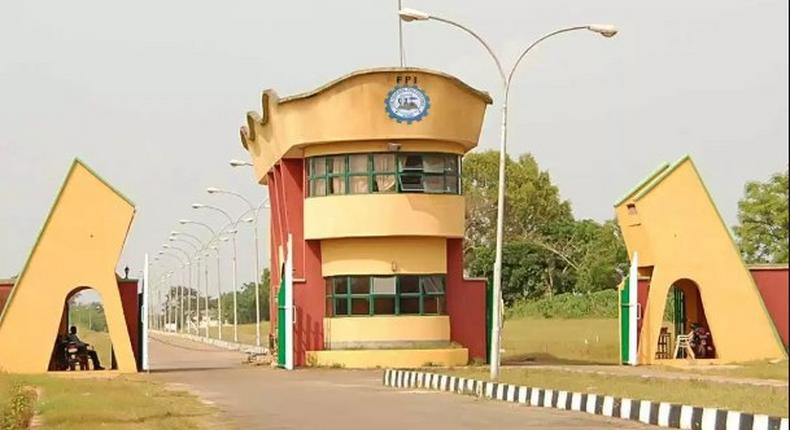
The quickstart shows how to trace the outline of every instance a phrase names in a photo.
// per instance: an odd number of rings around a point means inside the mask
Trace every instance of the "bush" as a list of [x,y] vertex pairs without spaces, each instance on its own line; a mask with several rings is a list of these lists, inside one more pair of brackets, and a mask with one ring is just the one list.
[[518,300],[506,310],[506,318],[514,318],[579,319],[605,319],[618,317],[618,290],[604,290],[591,293],[580,294],[569,293],[561,294],[551,297],[534,300]]
[[29,387],[24,386],[18,383],[14,383],[11,388],[8,404],[4,405],[0,405],[0,430],[14,430],[27,428],[28,425],[33,415],[33,411],[36,395],[35,390]]

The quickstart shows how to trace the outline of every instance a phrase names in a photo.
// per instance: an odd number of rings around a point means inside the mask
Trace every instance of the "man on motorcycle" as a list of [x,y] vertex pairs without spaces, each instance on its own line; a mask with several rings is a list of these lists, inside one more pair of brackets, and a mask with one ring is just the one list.
[[100,363],[98,356],[95,350],[88,349],[89,344],[82,342],[77,335],[77,330],[76,326],[71,326],[69,332],[67,336],[67,342],[71,342],[76,343],[78,347],[81,354],[87,354],[92,361],[94,370],[104,370]]
[[694,323],[692,325],[693,334],[692,341],[692,347],[695,353],[696,358],[706,359],[707,358],[713,358],[714,354],[710,338],[710,333],[704,326]]

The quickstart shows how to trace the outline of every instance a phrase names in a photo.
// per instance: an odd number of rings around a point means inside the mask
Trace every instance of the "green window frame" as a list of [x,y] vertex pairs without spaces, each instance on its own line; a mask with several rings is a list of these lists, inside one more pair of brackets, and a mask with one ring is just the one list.
[[[461,178],[462,162],[460,155],[441,153],[414,153],[380,152],[374,153],[346,154],[312,157],[306,159],[308,189],[307,196],[314,197],[343,194],[398,193],[448,194],[458,195],[462,194]],[[366,156],[367,162],[363,161]]]
[[[335,276],[325,278],[326,298],[326,317],[351,317],[385,315],[446,315],[446,277],[443,273],[429,275],[398,275],[394,276],[374,275]],[[392,280],[394,284],[389,292],[376,292],[376,279],[381,280]],[[388,286],[384,283],[378,286]]]

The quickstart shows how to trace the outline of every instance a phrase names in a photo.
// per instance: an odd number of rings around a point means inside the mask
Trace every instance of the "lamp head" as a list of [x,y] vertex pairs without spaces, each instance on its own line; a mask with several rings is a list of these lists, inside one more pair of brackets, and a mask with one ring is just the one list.
[[194,203],[190,206],[194,209],[198,209],[201,208],[205,206],[206,205],[198,203]]
[[417,21],[424,21],[430,19],[431,17],[429,14],[415,9],[407,8],[402,8],[398,13],[401,19],[406,22]]
[[209,194],[218,193],[222,191],[222,190],[216,187],[208,187],[206,190]]
[[229,161],[230,166],[234,167],[247,166],[251,166],[254,164],[250,163],[252,162],[233,159]]
[[248,217],[243,219],[243,222],[248,223],[253,223],[255,220],[256,219],[252,217]]
[[614,25],[608,24],[592,24],[587,26],[588,30],[598,33],[605,37],[610,38],[614,36],[618,33],[618,29]]
[[181,219],[177,221],[180,223],[178,224],[188,224],[192,222],[191,220],[185,219]]

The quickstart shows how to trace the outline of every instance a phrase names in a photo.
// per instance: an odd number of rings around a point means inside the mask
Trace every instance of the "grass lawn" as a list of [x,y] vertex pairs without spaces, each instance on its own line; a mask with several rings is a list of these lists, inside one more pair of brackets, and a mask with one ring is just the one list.
[[78,337],[83,341],[93,346],[102,364],[102,366],[109,369],[112,362],[112,347],[109,333],[105,331],[95,331],[91,330],[85,326],[78,325]]
[[[506,320],[503,330],[503,364],[522,364],[526,363],[547,364],[619,364],[619,332],[617,319],[555,319],[521,318]],[[688,372],[703,375],[716,375],[746,378],[788,380],[788,362],[784,361],[773,363],[766,361],[742,363],[733,368],[717,367],[682,368],[655,366],[657,368],[673,372]]]
[[[238,324],[238,339],[240,343],[251,345],[255,345],[256,341],[256,336],[255,323],[249,324]],[[270,325],[268,321],[261,321],[261,345],[265,347],[268,346],[269,325]],[[225,325],[222,332],[223,340],[233,341],[233,326],[232,325]],[[215,338],[218,334],[218,329],[215,327],[210,330],[210,336]]]
[[736,368],[722,367],[720,368],[714,367],[710,369],[688,369],[667,367],[666,370],[673,371],[683,371],[697,373],[703,375],[716,375],[743,378],[766,379],[781,380],[788,381],[788,360],[783,360],[777,362],[761,361],[738,363]]
[[524,318],[506,320],[502,331],[504,352],[503,357],[503,364],[514,364],[532,362],[551,364],[618,364],[619,348],[618,319],[550,319]]
[[4,373],[0,373],[0,429],[5,430],[14,430],[26,427],[33,415],[36,394],[22,382],[19,377],[12,376]]
[[[755,413],[761,413],[783,417],[788,417],[788,388],[780,388],[696,381],[673,380],[632,376],[619,376],[590,374],[543,369],[515,368],[506,368],[501,371],[499,381],[528,386],[580,392],[586,392],[634,399],[671,402],[706,407],[715,407]],[[450,374],[482,380],[488,380],[488,370],[483,368],[449,370]]]
[[0,372],[0,412],[2,412],[9,399],[11,386],[11,382],[10,377],[6,374]]
[[[143,375],[122,376],[106,379],[77,379],[44,375],[32,376],[15,376],[21,383],[42,389],[42,396],[35,408],[41,416],[45,428],[72,429],[82,429],[102,427],[123,429],[127,428],[142,429],[193,429],[208,428],[217,429],[230,428],[216,415],[217,411],[186,392],[168,390],[162,384],[148,380]],[[11,376],[0,374],[0,399],[2,398],[3,388],[9,385]],[[0,413],[3,404],[0,400]]]

